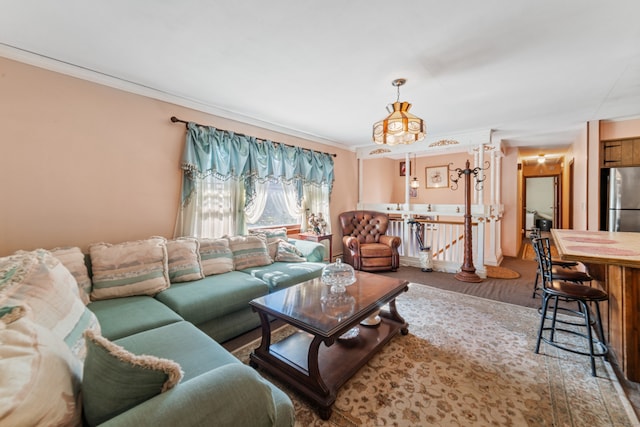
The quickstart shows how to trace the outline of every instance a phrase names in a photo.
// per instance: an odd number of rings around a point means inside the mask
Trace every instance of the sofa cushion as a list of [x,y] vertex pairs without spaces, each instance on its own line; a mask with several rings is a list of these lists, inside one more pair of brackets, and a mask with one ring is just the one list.
[[56,258],[47,251],[41,249],[30,252],[20,251],[8,257],[0,258],[0,306],[13,305],[27,305],[30,309],[27,315],[37,324],[51,330],[54,335],[66,343],[73,353],[79,360],[83,360],[86,349],[82,332],[87,328],[99,331],[99,325],[95,316],[84,304],[79,297],[77,282],[67,268]]
[[84,364],[83,377],[83,402],[85,416],[90,426],[97,425],[141,403],[154,396],[170,389],[176,385],[182,378],[182,373],[180,365],[171,360],[143,354],[133,354],[122,347],[91,331],[87,331],[85,335],[87,342],[87,357]]
[[199,247],[203,272],[205,276],[224,273],[233,271],[234,267],[233,260],[233,254],[230,248],[228,239],[224,238],[213,239],[207,238],[199,238],[200,249]]
[[45,425],[82,426],[81,412],[80,390],[82,371],[82,365],[65,344],[50,331],[34,322],[24,314],[28,307],[18,306],[8,310],[2,310],[4,314],[0,319],[0,375],[2,386],[0,390],[0,424],[10,426]]
[[267,250],[266,241],[263,235],[249,235],[245,236],[228,236],[230,248],[233,254],[234,269],[239,270],[251,267],[262,266],[270,264],[274,261],[269,255]]
[[101,325],[102,335],[108,339],[113,340],[175,322],[183,320],[176,312],[152,297],[148,296],[132,296],[130,297],[118,298],[91,302],[88,307],[97,317]]
[[263,281],[241,272],[233,271],[221,275],[209,276],[203,279],[192,282],[175,284],[170,288],[156,295],[157,299],[180,315],[184,319],[197,325],[243,308],[247,307],[250,300],[264,295],[269,292],[269,288]]
[[89,251],[91,259],[93,286],[90,299],[97,300],[136,295],[153,295],[170,286],[168,274],[168,259],[165,239],[161,237],[153,237],[145,240],[131,241],[118,244],[96,243],[89,246]]
[[262,280],[267,283],[271,292],[285,288],[320,276],[325,265],[321,263],[303,262],[288,263],[282,262],[276,262],[270,265],[246,269],[242,271]]
[[59,260],[69,270],[76,280],[79,290],[79,295],[85,306],[90,301],[89,296],[91,292],[92,283],[88,273],[85,261],[85,256],[82,252],[79,247],[59,247],[49,250],[51,254]]
[[189,322],[182,321],[119,339],[114,342],[133,353],[154,355],[154,356],[172,360],[180,365],[184,373],[183,382],[187,381],[218,367],[233,363],[241,362],[219,344]]
[[277,244],[277,249],[276,254],[274,258],[275,261],[284,262],[302,262],[306,261],[301,251],[297,249],[295,245],[288,242],[284,240],[279,240]]
[[269,256],[273,259],[275,259],[277,252],[277,248],[279,240],[287,240],[287,229],[283,227],[279,228],[249,230],[249,234],[255,235],[259,235],[264,236],[267,245]]
[[190,281],[201,279],[205,276],[202,271],[198,240],[194,238],[184,237],[167,241],[168,267],[168,271],[170,282],[174,283]]

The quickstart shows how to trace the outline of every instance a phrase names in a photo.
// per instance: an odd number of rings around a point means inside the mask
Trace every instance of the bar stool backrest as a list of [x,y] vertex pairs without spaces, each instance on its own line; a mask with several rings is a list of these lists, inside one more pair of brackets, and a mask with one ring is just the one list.
[[532,228],[530,231],[529,235],[531,240],[542,237],[541,236],[540,233],[540,228]]
[[541,276],[542,276],[543,288],[547,288],[553,279],[552,276],[552,262],[550,244],[550,239],[538,237],[538,238],[533,239],[532,243],[536,256]]

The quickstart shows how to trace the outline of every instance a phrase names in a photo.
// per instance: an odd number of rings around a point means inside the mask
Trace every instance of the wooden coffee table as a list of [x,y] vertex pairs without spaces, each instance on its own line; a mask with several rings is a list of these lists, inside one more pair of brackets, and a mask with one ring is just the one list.
[[[249,303],[260,316],[262,328],[261,345],[250,354],[250,364],[255,368],[260,367],[294,388],[317,406],[320,417],[326,421],[331,415],[338,389],[351,377],[383,346],[400,331],[405,336],[408,332],[408,324],[397,312],[395,300],[398,295],[408,290],[408,282],[379,275],[356,271],[357,282],[346,288],[346,293],[340,296],[330,293],[330,287],[317,278],[254,300]],[[277,343],[271,344],[271,317],[279,319],[297,328],[297,332]],[[378,325],[366,326],[359,324],[387,304],[387,308],[380,310],[380,321]],[[353,338],[344,338],[344,334],[354,327],[359,327],[358,335]]]

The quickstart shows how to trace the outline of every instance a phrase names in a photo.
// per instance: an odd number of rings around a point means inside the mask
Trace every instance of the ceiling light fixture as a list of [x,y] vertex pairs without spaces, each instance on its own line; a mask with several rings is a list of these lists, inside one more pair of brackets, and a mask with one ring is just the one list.
[[544,154],[539,154],[537,160],[538,163],[541,164],[545,163],[546,159]]
[[406,83],[406,79],[396,79],[391,84],[397,88],[397,101],[386,106],[390,114],[384,119],[374,124],[373,129],[373,139],[375,143],[393,146],[399,144],[410,144],[424,139],[426,132],[426,126],[423,120],[410,113],[411,104],[407,102],[399,102],[400,91],[400,87]]

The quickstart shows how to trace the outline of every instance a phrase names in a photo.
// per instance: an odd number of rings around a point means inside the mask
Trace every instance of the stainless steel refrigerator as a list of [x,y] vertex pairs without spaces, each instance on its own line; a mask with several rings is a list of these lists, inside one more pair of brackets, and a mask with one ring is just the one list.
[[607,198],[607,230],[612,231],[623,231],[640,232],[640,167],[627,167],[625,168],[611,168],[609,172]]

